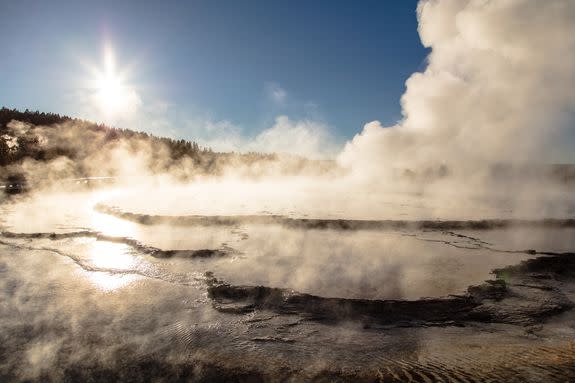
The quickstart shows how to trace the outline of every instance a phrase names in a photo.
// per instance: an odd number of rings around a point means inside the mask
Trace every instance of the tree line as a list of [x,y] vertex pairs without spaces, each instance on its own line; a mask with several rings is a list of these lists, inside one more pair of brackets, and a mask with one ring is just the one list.
[[49,127],[58,124],[70,123],[75,128],[83,129],[102,134],[104,138],[104,145],[124,140],[129,141],[148,142],[151,148],[165,148],[169,157],[175,161],[187,157],[195,164],[204,167],[206,171],[211,171],[214,163],[221,159],[238,156],[244,161],[250,162],[262,160],[270,161],[276,159],[276,155],[252,152],[243,154],[214,152],[210,147],[201,147],[197,142],[180,139],[174,139],[166,137],[159,137],[148,133],[112,127],[106,125],[52,113],[26,110],[22,112],[16,109],[10,109],[3,107],[0,111],[0,167],[20,162],[26,158],[30,158],[39,161],[48,161],[59,156],[65,156],[74,160],[78,159],[78,149],[70,146],[43,146],[38,137],[33,134],[14,135],[8,125],[13,121],[18,121],[37,126],[44,126]]

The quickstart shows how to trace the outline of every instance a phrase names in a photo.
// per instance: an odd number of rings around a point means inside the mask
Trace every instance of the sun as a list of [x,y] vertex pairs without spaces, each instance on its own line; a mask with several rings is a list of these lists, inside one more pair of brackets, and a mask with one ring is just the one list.
[[102,110],[108,114],[115,114],[123,109],[127,101],[127,96],[121,79],[113,73],[107,73],[97,80],[97,94],[96,94],[98,105]]
[[114,53],[110,47],[106,46],[104,52],[104,68],[100,70],[95,70],[92,81],[94,92],[93,102],[100,112],[107,117],[125,116],[135,113],[141,102],[140,98],[134,87],[128,83],[126,73],[118,70],[116,66]]

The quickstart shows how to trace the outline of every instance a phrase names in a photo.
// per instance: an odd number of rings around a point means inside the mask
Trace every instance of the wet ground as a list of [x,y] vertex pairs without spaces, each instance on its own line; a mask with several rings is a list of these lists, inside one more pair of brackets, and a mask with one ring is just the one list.
[[274,210],[254,211],[248,208],[225,216],[205,205],[176,216],[172,207],[155,210],[151,204],[138,207],[128,193],[79,192],[13,199],[3,204],[0,241],[0,381],[316,381],[518,381],[570,381],[575,379],[575,285],[575,222],[562,215],[553,219],[497,216],[484,219],[430,220],[405,219],[401,214],[385,219],[347,219]]

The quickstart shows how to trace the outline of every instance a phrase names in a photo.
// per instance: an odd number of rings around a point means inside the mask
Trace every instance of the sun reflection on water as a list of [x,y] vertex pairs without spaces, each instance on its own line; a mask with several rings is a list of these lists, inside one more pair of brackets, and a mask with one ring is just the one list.
[[116,271],[128,271],[134,269],[138,262],[134,256],[128,253],[129,247],[126,245],[102,241],[95,241],[91,244],[90,253],[90,258],[89,260],[91,264],[100,269],[108,269]]
[[123,220],[115,217],[93,211],[91,218],[91,226],[93,230],[100,232],[106,235],[117,237],[132,237],[136,232],[136,225],[132,222]]
[[110,292],[127,286],[138,280],[142,279],[140,275],[128,274],[119,275],[107,272],[90,272],[88,278],[92,284],[93,284],[100,290],[106,292]]
[[92,271],[88,272],[88,279],[101,290],[106,291],[111,291],[126,286],[142,277],[135,273],[140,263],[136,256],[129,252],[130,248],[126,245],[102,241],[94,240],[90,245],[87,261],[94,267],[100,271]]
[[[88,271],[87,279],[100,290],[107,292],[119,289],[143,278],[135,272],[142,266],[142,260],[138,259],[137,255],[131,252],[132,248],[124,244],[105,241],[93,240],[89,245],[86,261],[99,271]],[[93,209],[94,205],[116,193],[112,191],[98,193],[92,200],[89,217],[90,228],[107,236],[116,237],[132,237],[136,232],[136,226],[134,223],[116,218],[108,215],[99,213]]]

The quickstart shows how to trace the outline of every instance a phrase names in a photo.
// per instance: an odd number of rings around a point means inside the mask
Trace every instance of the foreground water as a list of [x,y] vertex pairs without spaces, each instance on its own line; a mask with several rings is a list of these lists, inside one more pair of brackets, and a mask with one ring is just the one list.
[[[223,216],[221,206],[210,205],[208,195],[195,190],[196,208],[176,216],[174,206],[135,203],[135,192],[57,193],[3,203],[0,263],[2,302],[0,309],[0,377],[5,380],[62,381],[145,381],[149,380],[246,381],[565,381],[575,378],[575,322],[571,309],[575,296],[574,272],[575,226],[568,220],[490,221],[406,221],[399,214],[391,221],[349,221],[331,213],[319,218],[303,212],[281,210],[254,211],[249,206]],[[401,207],[391,204],[393,212],[401,212]]]

